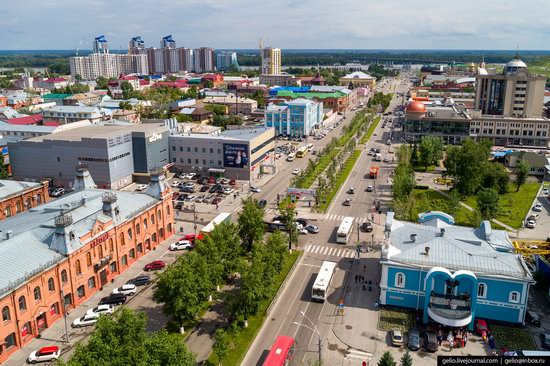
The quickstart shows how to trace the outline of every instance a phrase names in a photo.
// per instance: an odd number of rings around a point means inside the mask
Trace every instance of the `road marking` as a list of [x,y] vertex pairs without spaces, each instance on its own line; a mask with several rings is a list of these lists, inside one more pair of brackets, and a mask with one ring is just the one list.
[[367,361],[371,359],[372,357],[372,353],[370,353],[351,349],[353,350],[349,350],[347,354],[345,356],[346,359],[361,359]]
[[316,246],[314,251],[315,255],[319,250],[320,249],[322,248],[320,246]]
[[336,256],[340,257],[343,250],[341,249],[339,250],[338,251],[336,255]]
[[308,245],[305,247],[305,251],[308,252],[310,247],[312,246],[310,245]]
[[334,248],[330,248],[329,252],[326,254],[329,256],[331,256],[333,251],[334,251]]
[[325,254],[329,251],[327,250],[331,248],[327,247],[323,247],[325,248],[322,254],[325,255],[327,255]]

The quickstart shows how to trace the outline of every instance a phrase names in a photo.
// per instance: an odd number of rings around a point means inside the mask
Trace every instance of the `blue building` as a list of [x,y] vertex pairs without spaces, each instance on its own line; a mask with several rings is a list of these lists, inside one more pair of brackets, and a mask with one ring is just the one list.
[[237,53],[232,51],[216,51],[216,69],[219,71],[229,71],[232,67],[238,70],[239,66],[237,58]]
[[449,214],[433,212],[420,215],[422,223],[403,222],[393,219],[393,212],[388,212],[385,228],[386,241],[381,256],[380,304],[415,309],[423,309],[423,323],[434,321],[446,326],[458,327],[467,326],[472,329],[476,318],[521,324],[524,320],[530,286],[535,283],[521,255],[515,254],[513,245],[505,231],[492,229],[489,221],[483,221],[478,228],[461,227],[450,224]]
[[323,119],[323,103],[305,99],[300,98],[278,104],[270,103],[265,110],[265,126],[274,128],[277,135],[286,135],[296,137],[305,137],[313,134],[313,130],[321,126]]

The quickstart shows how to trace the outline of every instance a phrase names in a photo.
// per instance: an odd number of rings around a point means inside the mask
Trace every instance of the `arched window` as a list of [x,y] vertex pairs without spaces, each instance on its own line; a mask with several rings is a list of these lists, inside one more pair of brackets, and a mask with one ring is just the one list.
[[80,260],[76,260],[75,265],[75,270],[77,275],[83,274],[82,273],[82,272]]
[[39,301],[41,299],[41,295],[40,286],[39,288],[38,286],[34,288],[34,297],[35,301]]
[[19,308],[20,311],[25,311],[27,309],[26,304],[26,300],[24,296],[20,296],[18,300]]
[[26,205],[27,209],[30,209],[32,206],[32,202],[31,198],[28,198],[26,201]]
[[39,194],[37,196],[37,204],[42,204],[42,196],[43,195]]
[[158,234],[154,233],[152,235],[152,241],[155,242],[157,241],[157,235]]
[[61,271],[61,279],[62,283],[67,283],[68,281],[67,272],[65,269]]
[[395,287],[402,288],[406,287],[405,286],[405,282],[406,278],[404,273],[400,272],[397,272],[395,276]]
[[124,233],[120,233],[120,243],[123,247],[125,244],[125,240]]
[[133,235],[131,227],[130,230],[129,228],[127,232],[128,234],[129,239],[131,242],[132,238],[132,234]]
[[87,252],[86,255],[86,264],[88,268],[92,266],[92,257],[91,252]]
[[161,211],[160,208],[157,212],[157,221],[160,222],[162,218],[161,215]]
[[170,234],[172,231],[172,225],[170,222],[167,226],[167,230]]
[[166,213],[169,217],[170,213],[170,206],[166,206]]
[[479,283],[478,286],[477,293],[477,297],[480,298],[486,298],[487,290],[487,285],[484,283]]
[[109,250],[111,254],[114,250],[114,247],[112,239],[110,242],[109,240]]
[[103,249],[102,245],[100,245],[98,246],[99,258],[102,259],[103,257]]
[[136,235],[139,235],[140,233],[140,225],[138,222],[136,225],[135,231],[136,229]]
[[20,213],[22,211],[22,207],[21,202],[17,202],[16,205],[16,214]]
[[154,226],[155,220],[155,216],[152,214],[150,217],[151,222]]
[[12,216],[12,212],[11,205],[10,207],[9,205],[5,207],[4,211],[5,217],[10,217]]
[[4,322],[11,320],[11,318],[10,311],[8,306],[4,306],[2,310],[2,318]]
[[520,299],[520,295],[519,292],[515,291],[511,291],[509,295],[509,302],[515,303],[519,303]]
[[51,276],[48,280],[48,290],[51,292],[55,291],[55,283],[53,278]]
[[147,223],[147,221],[146,217],[143,221],[144,229],[147,230],[147,225],[148,227]]

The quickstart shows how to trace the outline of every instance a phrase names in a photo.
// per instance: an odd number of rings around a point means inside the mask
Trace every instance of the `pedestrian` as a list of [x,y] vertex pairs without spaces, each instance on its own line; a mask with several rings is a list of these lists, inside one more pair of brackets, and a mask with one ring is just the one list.
[[447,341],[449,342],[449,350],[451,351],[453,350],[454,342],[454,338],[451,331],[450,331],[447,337]]

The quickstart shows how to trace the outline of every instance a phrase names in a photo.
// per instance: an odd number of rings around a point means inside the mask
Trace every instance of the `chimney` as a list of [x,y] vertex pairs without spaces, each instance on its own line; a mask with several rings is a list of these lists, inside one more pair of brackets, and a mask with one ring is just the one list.
[[103,205],[102,210],[105,215],[112,217],[114,217],[119,214],[119,210],[116,201],[117,203],[117,197],[114,193],[110,192],[107,192],[102,195],[102,199]]
[[443,237],[445,233],[445,228],[441,228],[440,230],[440,234],[442,238]]
[[430,247],[426,246],[425,249],[425,255],[427,256],[429,253]]
[[411,242],[415,242],[416,240],[417,234],[411,234],[410,237]]
[[87,200],[87,196],[85,195],[81,197],[81,204],[84,205],[86,204]]
[[5,233],[6,237],[6,240],[9,240],[11,237],[12,232],[13,231],[9,230]]

